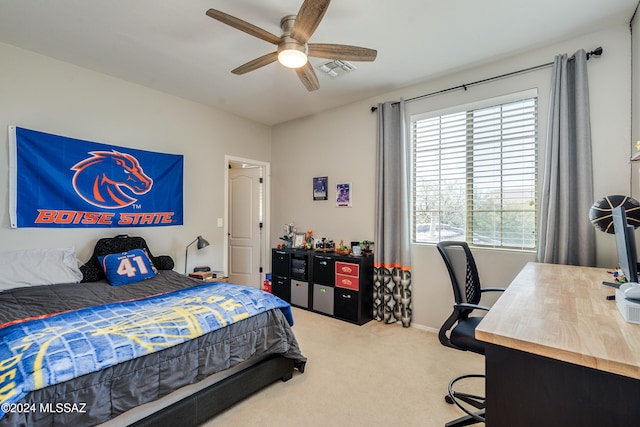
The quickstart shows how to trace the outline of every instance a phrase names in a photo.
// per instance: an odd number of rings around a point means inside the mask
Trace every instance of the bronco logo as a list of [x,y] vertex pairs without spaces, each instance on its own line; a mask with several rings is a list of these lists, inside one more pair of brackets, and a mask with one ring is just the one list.
[[138,200],[122,192],[122,187],[128,188],[132,193],[139,195],[147,193],[153,187],[153,180],[145,174],[137,159],[131,155],[114,151],[97,151],[89,152],[93,156],[74,165],[71,169],[76,171],[73,177],[73,186],[77,194],[89,203],[102,208],[123,208],[134,203]]

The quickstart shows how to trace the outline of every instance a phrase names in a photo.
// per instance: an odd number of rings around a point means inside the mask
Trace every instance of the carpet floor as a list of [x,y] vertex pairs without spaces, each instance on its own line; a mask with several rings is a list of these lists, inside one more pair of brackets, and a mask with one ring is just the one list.
[[[242,426],[392,426],[443,426],[447,422],[464,414],[459,408],[444,401],[450,379],[459,375],[484,372],[484,357],[444,347],[439,342],[435,333],[414,328],[404,328],[400,325],[386,325],[373,321],[361,326],[354,325],[312,312],[294,308],[295,325],[293,329],[303,353],[308,359],[304,375],[296,371],[293,378],[286,382],[278,381],[225,411],[203,425],[203,427]],[[483,395],[484,380],[471,379],[459,388]]]

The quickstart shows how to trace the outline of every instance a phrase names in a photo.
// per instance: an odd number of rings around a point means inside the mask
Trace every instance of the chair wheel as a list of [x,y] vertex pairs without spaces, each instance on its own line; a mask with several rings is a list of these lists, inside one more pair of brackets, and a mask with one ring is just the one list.
[[447,402],[449,404],[453,404],[454,402],[450,395],[446,395],[444,398],[445,402]]

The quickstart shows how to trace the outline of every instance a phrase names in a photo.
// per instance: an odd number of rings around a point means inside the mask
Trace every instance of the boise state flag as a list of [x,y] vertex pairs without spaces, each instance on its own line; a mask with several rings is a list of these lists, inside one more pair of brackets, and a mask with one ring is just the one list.
[[11,162],[10,220],[12,228],[21,227],[134,227],[183,225],[183,156],[119,147],[76,139],[10,126],[9,131]]

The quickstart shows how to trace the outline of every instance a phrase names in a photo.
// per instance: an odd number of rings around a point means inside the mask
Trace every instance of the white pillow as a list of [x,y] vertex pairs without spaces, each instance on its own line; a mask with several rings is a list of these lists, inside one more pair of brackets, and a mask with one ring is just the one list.
[[0,291],[21,287],[47,284],[70,283],[77,283],[81,281],[83,276],[79,268],[74,247],[67,248],[33,249],[0,253]]

